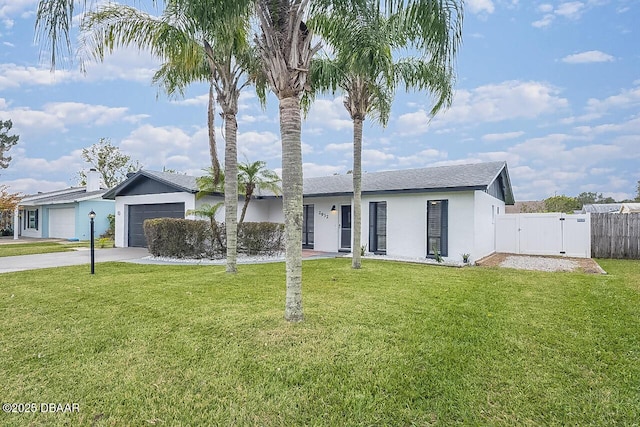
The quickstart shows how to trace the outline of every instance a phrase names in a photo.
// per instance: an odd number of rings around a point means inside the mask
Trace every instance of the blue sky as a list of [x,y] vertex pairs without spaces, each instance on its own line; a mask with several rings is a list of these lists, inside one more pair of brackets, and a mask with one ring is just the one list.
[[[588,190],[621,199],[634,197],[640,174],[640,58],[639,42],[640,2],[631,0],[536,1],[500,0],[466,0],[463,44],[458,56],[456,94],[452,108],[428,121],[429,97],[423,93],[397,93],[390,122],[385,130],[369,120],[364,125],[363,169],[368,172],[484,161],[507,160],[516,200],[542,199],[557,194],[575,195]],[[66,188],[76,183],[76,172],[89,166],[80,159],[80,151],[105,136],[148,169],[159,170],[165,167],[197,175],[209,164],[206,123],[207,86],[193,85],[184,98],[169,99],[150,83],[158,61],[133,49],[118,51],[102,63],[90,63],[84,75],[76,62],[63,64],[53,75],[34,38],[34,18],[38,0],[0,0],[0,119],[11,119],[21,141],[9,152],[14,158],[8,169],[0,171],[0,183],[9,185],[12,191],[28,193]],[[306,177],[344,173],[351,168],[352,125],[339,97],[326,96],[316,101],[303,125],[303,163]],[[270,168],[280,171],[281,161],[276,98],[270,97],[266,111],[262,109],[250,88],[242,95],[239,117],[239,159],[266,160]]]

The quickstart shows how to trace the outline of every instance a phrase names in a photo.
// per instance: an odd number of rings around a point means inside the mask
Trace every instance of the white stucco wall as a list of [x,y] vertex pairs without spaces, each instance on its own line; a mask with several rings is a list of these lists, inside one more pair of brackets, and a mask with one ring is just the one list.
[[474,208],[475,212],[474,217],[474,247],[473,251],[467,252],[471,254],[470,260],[474,261],[495,252],[496,248],[496,216],[505,214],[505,203],[482,191],[475,191],[474,197],[475,199]]
[[451,193],[433,193],[369,196],[363,197],[363,218],[362,239],[364,245],[369,243],[369,203],[387,201],[387,255],[401,257],[424,258],[427,253],[427,230],[426,226],[427,202],[431,200],[448,200],[448,253],[447,260],[456,260],[461,259],[461,254],[473,252],[473,192],[455,192]]
[[[311,197],[303,199],[303,205],[314,205],[314,250],[328,252],[338,252],[339,249],[341,220],[340,215],[342,205],[347,205],[352,206],[352,201],[350,197]],[[335,204],[336,210],[332,214],[331,209]],[[351,241],[354,241],[352,236]]]

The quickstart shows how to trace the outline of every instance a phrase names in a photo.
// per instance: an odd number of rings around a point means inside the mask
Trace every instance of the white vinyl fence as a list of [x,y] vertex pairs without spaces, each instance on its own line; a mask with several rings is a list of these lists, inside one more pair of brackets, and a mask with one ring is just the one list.
[[504,214],[496,217],[496,252],[517,254],[540,255],[549,255],[587,258],[591,258],[591,243],[590,214],[539,213],[537,214]]

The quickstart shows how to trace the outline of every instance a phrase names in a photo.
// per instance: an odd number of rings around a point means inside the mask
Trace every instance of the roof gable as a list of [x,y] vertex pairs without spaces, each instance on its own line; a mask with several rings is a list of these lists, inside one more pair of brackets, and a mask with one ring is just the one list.
[[149,194],[174,193],[177,192],[198,193],[196,177],[166,172],[161,172],[142,170],[131,176],[126,180],[103,195],[104,199],[115,199],[116,196],[125,196]]

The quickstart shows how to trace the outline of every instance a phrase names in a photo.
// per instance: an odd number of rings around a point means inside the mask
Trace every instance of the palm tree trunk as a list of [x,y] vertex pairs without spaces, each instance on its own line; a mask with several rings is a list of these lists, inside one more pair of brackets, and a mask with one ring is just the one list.
[[240,219],[238,223],[240,226],[244,221],[245,216],[251,197],[251,195],[248,191],[247,194],[246,193],[245,198],[242,210]]
[[286,276],[286,287],[285,320],[297,322],[303,320],[302,291],[302,202],[303,180],[301,142],[301,122],[300,99],[298,95],[280,98],[280,129],[282,141],[282,171],[283,206],[285,225]]
[[220,176],[220,166],[217,151],[214,122],[215,110],[215,106],[214,87],[213,83],[210,83],[209,93],[208,114],[208,125],[209,147],[213,171],[214,186],[218,184]]
[[225,114],[224,118],[225,124],[225,181],[224,185],[225,201],[226,253],[226,273],[237,273],[237,220],[238,188],[237,142],[237,123],[235,114]]
[[353,219],[353,234],[352,257],[352,269],[361,269],[361,221],[362,223],[361,212],[362,208],[361,203],[362,169],[362,147],[363,119],[359,118],[354,118],[353,153],[353,205],[354,212]]

